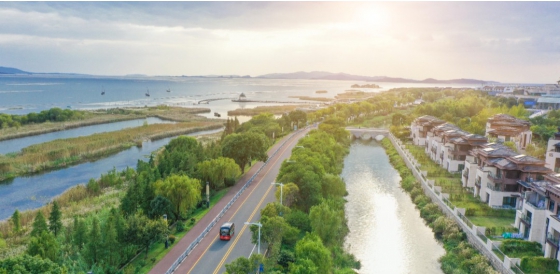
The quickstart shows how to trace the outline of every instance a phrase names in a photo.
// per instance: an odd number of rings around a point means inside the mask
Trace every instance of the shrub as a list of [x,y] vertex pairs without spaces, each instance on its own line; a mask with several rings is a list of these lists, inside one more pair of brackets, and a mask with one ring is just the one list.
[[185,227],[183,222],[181,221],[177,221],[176,228],[176,232],[178,233],[184,231]]
[[86,186],[87,190],[92,194],[95,195],[99,195],[101,191],[101,189],[99,183],[93,178],[89,180]]
[[169,239],[168,237],[170,243],[173,244],[174,243],[176,239],[175,235],[169,235]]
[[537,273],[557,273],[558,265],[558,260],[554,259],[547,258],[541,257],[525,257],[521,259],[520,266],[522,270],[526,272]]
[[542,245],[537,242],[526,241],[517,239],[510,239],[502,241],[501,250],[507,255],[511,257],[515,257],[520,258],[518,257],[533,256],[542,256]]

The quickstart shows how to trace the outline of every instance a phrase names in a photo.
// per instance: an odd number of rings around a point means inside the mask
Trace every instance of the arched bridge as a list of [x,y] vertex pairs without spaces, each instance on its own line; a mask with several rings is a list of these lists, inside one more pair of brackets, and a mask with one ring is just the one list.
[[387,129],[375,128],[362,128],[348,127],[345,129],[351,133],[351,138],[354,139],[360,139],[365,140],[376,139],[377,141],[381,141],[381,140],[389,135],[389,131]]

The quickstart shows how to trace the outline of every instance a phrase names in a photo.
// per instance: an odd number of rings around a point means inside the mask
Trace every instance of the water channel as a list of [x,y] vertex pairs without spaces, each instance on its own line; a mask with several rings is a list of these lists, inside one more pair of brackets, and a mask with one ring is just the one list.
[[[106,173],[114,167],[117,170],[122,170],[129,166],[135,169],[138,159],[147,161],[152,152],[167,144],[173,137],[152,141],[147,141],[143,142],[142,147],[133,147],[106,158],[91,162],[81,164],[63,169],[28,177],[18,177],[9,182],[0,184],[0,221],[9,218],[16,208],[21,211],[31,209],[38,208],[46,204],[54,197],[60,194],[71,187],[80,184],[85,184],[90,178],[98,178],[102,173]],[[194,136],[215,133],[223,129],[218,129],[187,134],[189,136]]]
[[432,231],[424,222],[408,195],[399,186],[400,177],[397,171],[392,167],[384,150],[376,141],[358,141],[352,143],[349,156],[345,160],[342,175],[346,183],[348,191],[346,211],[350,232],[346,239],[346,249],[362,262],[360,273],[383,273],[399,274],[403,273],[422,274],[433,274],[442,273],[438,260],[445,252],[441,244],[437,242]]
[[0,141],[0,154],[6,154],[12,152],[17,152],[24,148],[35,144],[52,141],[53,140],[60,139],[73,138],[83,136],[91,135],[96,133],[117,131],[126,128],[142,126],[145,122],[148,124],[175,123],[176,122],[164,120],[154,117],[149,117],[145,119],[139,119],[94,125],[59,131],[9,140]]

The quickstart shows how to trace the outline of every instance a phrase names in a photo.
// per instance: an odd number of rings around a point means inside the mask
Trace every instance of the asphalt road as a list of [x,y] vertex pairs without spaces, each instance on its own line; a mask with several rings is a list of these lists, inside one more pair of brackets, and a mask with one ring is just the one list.
[[[278,186],[272,185],[279,171],[282,162],[290,157],[291,151],[296,145],[299,139],[304,136],[308,130],[304,130],[295,134],[294,138],[290,139],[269,162],[267,166],[256,177],[251,185],[243,193],[207,235],[173,273],[212,274],[225,272],[225,264],[229,263],[239,257],[243,256],[247,257],[253,252],[257,253],[257,248],[251,242],[251,233],[248,225],[244,225],[245,222],[257,222],[260,218],[260,211],[267,203],[275,201],[274,192]],[[193,240],[201,233],[212,220],[257,170],[263,163],[254,166],[224,197],[192,230],[178,243],[173,248],[149,273],[165,273],[173,263]],[[219,228],[221,224],[228,221],[235,222],[235,236],[229,241],[221,241],[218,236]],[[283,142],[279,142],[271,151],[271,154]],[[265,251],[261,245],[261,254]]]

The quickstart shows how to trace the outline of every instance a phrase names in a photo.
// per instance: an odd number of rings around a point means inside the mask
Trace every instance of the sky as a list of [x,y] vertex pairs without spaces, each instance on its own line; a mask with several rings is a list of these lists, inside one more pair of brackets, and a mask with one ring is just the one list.
[[514,83],[554,83],[560,79],[560,2],[0,2],[0,66],[13,67],[32,72],[53,72],[110,75],[144,74],[149,75],[257,75],[303,71],[318,71],[341,72],[358,75],[400,77],[420,80],[425,78],[448,79],[465,78]]

